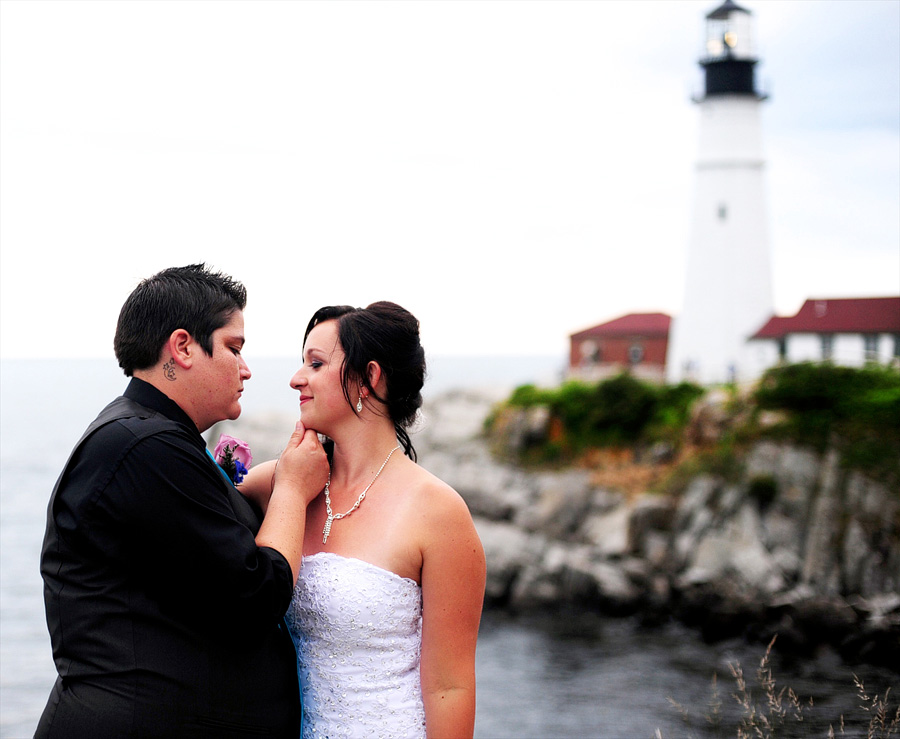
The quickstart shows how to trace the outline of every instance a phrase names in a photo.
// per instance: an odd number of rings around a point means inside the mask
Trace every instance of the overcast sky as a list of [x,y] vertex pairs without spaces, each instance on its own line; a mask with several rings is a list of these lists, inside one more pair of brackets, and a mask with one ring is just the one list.
[[[691,0],[307,2],[1,1],[0,8],[0,353],[5,357],[110,356],[118,307],[139,280],[165,267],[205,260],[248,285],[246,356],[297,356],[303,326],[321,305],[395,300],[418,315],[431,354],[564,354],[570,333],[628,312],[660,310],[677,315],[681,305],[698,123],[690,95],[702,89],[699,67],[704,17],[717,3]],[[761,84],[770,94],[763,117],[776,312],[792,315],[806,297],[900,295],[900,2],[896,0],[747,0],[756,20]]]

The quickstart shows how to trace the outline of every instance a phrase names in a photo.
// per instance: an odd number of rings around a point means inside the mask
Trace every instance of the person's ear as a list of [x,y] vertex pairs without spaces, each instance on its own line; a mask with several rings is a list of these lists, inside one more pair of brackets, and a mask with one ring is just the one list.
[[366,369],[369,386],[375,390],[377,394],[383,397],[385,388],[379,389],[378,385],[383,377],[383,371],[379,364],[374,361],[370,361],[368,364]]
[[200,348],[193,338],[190,333],[183,329],[176,329],[170,336],[166,344],[166,350],[176,365],[184,369],[188,369],[192,366],[194,357]]

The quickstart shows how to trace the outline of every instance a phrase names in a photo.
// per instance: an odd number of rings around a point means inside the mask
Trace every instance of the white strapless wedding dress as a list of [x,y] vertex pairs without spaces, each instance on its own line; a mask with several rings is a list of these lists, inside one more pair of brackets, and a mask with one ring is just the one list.
[[422,606],[421,589],[417,583],[371,564],[329,553],[320,553],[303,558],[301,570],[286,619],[296,646],[303,705],[303,739],[322,738],[425,737],[425,721],[420,682],[421,616]]

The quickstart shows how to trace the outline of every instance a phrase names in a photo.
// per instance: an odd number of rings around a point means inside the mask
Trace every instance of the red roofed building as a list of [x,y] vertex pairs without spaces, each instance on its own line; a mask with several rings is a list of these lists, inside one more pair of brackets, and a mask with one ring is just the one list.
[[751,341],[768,343],[772,365],[778,362],[829,361],[848,366],[860,366],[871,360],[884,363],[900,361],[900,297],[874,298],[808,299],[795,316],[787,317],[773,316],[751,337]]
[[578,332],[570,335],[569,375],[588,381],[595,381],[627,371],[642,379],[661,382],[665,379],[665,365],[671,317],[662,313],[641,313],[625,315],[608,322]]

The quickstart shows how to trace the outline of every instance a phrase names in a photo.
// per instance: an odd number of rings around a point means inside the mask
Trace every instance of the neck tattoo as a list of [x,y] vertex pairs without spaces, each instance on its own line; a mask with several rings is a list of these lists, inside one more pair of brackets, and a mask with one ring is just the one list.
[[390,452],[369,485],[364,489],[354,504],[348,511],[338,514],[334,514],[331,506],[330,493],[330,489],[331,471],[329,470],[328,478],[324,488],[327,516],[323,531],[323,544],[325,544],[330,533],[334,521],[347,517],[355,511],[363,501],[368,491],[378,478],[390,459],[394,452],[401,448],[398,443]]

